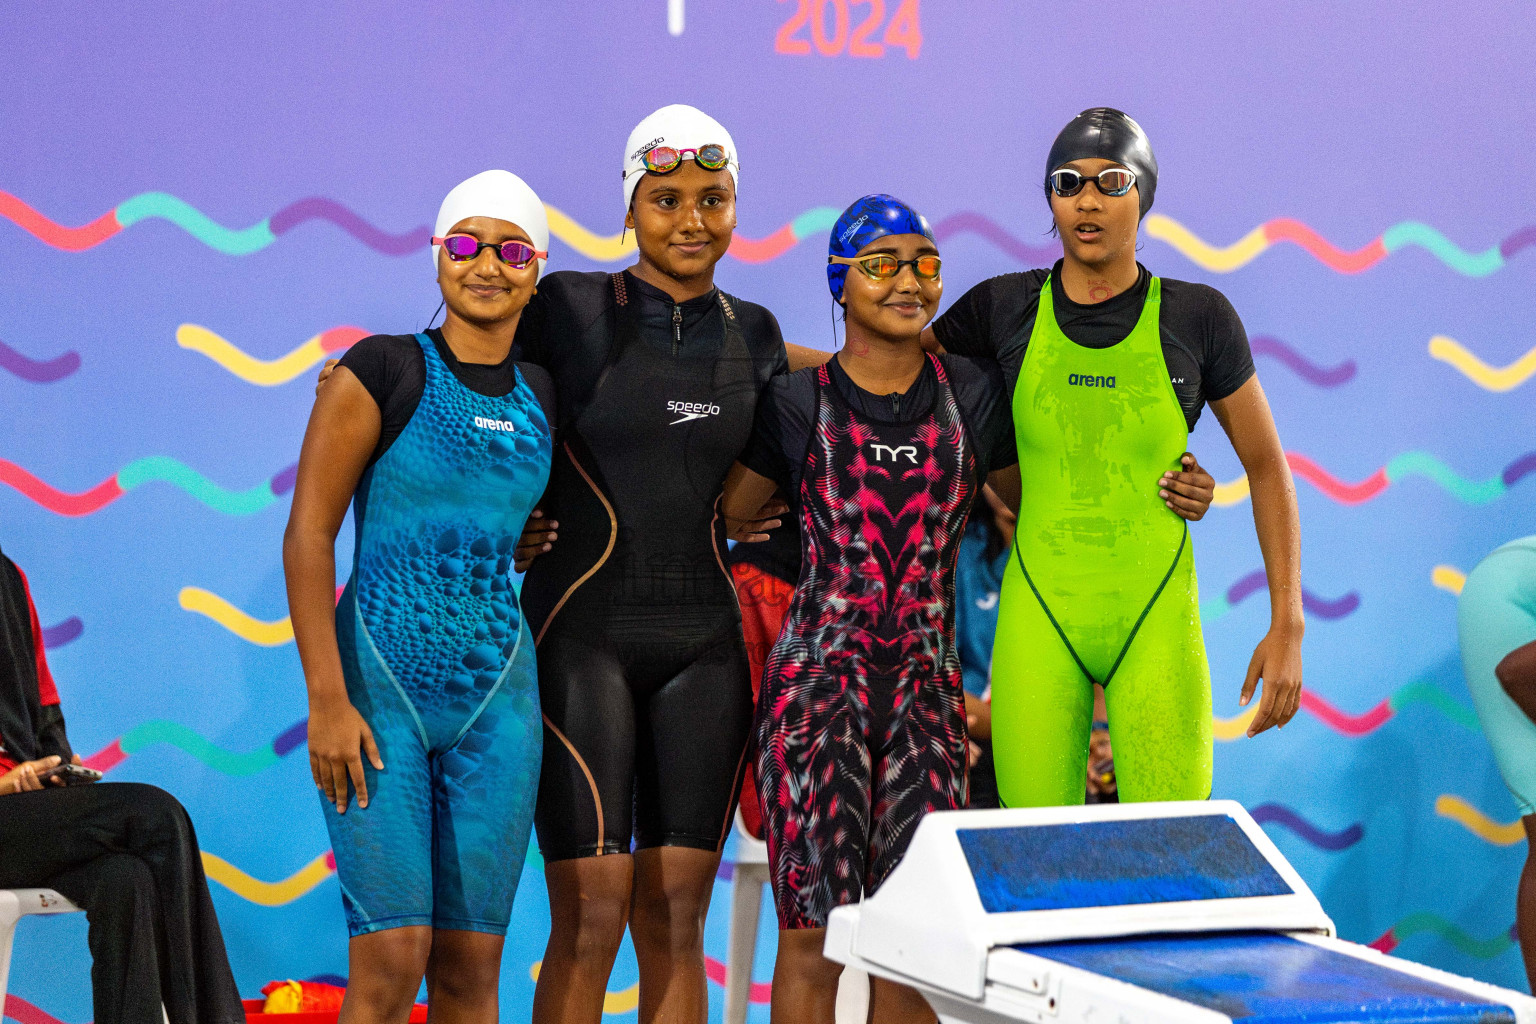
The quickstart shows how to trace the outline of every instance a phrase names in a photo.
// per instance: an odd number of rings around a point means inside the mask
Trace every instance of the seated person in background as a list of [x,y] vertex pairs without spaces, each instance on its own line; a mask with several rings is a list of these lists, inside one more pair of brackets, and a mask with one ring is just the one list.
[[95,1024],[243,1024],[244,1015],[210,897],[191,820],[177,801],[159,788],[133,783],[66,786],[55,770],[81,761],[70,749],[56,689],[45,659],[40,626],[23,573],[0,552],[0,804],[0,888],[50,887],[85,909],[88,918]]

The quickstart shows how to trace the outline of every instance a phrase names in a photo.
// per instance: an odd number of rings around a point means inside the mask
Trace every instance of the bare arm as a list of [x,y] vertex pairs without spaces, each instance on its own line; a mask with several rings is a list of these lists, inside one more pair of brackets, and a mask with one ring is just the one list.
[[1244,466],[1249,482],[1255,523],[1265,567],[1271,603],[1271,627],[1252,657],[1242,692],[1241,704],[1249,704],[1259,679],[1264,679],[1262,699],[1247,732],[1251,737],[1274,725],[1285,725],[1299,710],[1302,684],[1301,646],[1304,628],[1300,580],[1300,529],[1295,487],[1266,399],[1256,375],[1230,396],[1210,404]]
[[335,632],[335,539],[354,491],[381,433],[381,411],[361,382],[346,368],[338,368],[318,392],[302,446],[289,523],[284,533],[283,553],[290,613],[310,700],[309,744],[312,775],[340,812],[346,811],[349,775],[357,791],[359,807],[367,807],[367,795],[359,750],[366,749],[375,768],[383,769],[371,731],[348,699]]
[[1529,718],[1536,722],[1536,641],[1516,649],[1504,657],[1495,668],[1495,674],[1504,690]]
[[781,521],[775,517],[782,509],[782,503],[770,503],[777,488],[773,481],[736,461],[728,472],[723,489],[722,510],[726,520],[727,535],[738,542],[760,542],[768,539],[767,531],[779,526]]
[[807,367],[820,366],[824,364],[833,356],[832,352],[808,347],[786,342],[785,346],[788,356],[790,373]]
[[937,338],[931,326],[923,330],[920,340],[922,346],[925,351],[936,354],[942,354],[946,351]]

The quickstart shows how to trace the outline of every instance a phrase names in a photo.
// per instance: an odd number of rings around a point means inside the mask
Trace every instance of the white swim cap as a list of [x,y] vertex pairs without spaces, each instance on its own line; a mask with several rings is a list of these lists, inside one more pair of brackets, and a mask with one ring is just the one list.
[[[549,232],[546,211],[538,196],[520,177],[500,169],[481,172],[455,186],[447,195],[440,207],[433,232],[435,237],[442,237],[457,223],[470,217],[489,217],[513,223],[526,232],[536,250],[548,252]],[[547,260],[538,259],[538,273],[541,278]],[[436,268],[439,246],[433,245],[432,256]]]
[[663,145],[679,150],[694,149],[713,143],[725,147],[728,160],[726,169],[739,188],[739,159],[732,137],[719,122],[696,108],[685,104],[673,104],[659,109],[641,121],[631,132],[625,148],[623,167],[623,185],[624,207],[628,211],[635,189],[646,171],[642,157],[651,150]]

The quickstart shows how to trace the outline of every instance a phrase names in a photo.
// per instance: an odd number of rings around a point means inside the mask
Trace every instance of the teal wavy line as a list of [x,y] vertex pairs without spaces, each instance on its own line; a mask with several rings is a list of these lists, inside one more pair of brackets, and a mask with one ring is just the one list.
[[797,216],[791,223],[791,231],[797,240],[802,240],[817,233],[829,231],[836,221],[841,211],[828,207],[816,207]]
[[167,456],[151,456],[136,460],[124,466],[117,474],[117,482],[124,491],[131,490],[142,484],[155,481],[167,482],[181,489],[200,502],[216,511],[230,515],[249,515],[265,509],[277,499],[268,480],[244,491],[225,490],[177,460]]
[[1389,705],[1395,712],[1412,703],[1424,703],[1438,710],[1453,721],[1471,731],[1480,732],[1480,725],[1474,711],[1454,700],[1433,682],[1419,681],[1403,687],[1390,698]]
[[1468,276],[1481,277],[1490,275],[1503,267],[1505,262],[1499,248],[1495,246],[1481,253],[1471,253],[1462,249],[1434,228],[1426,224],[1410,221],[1395,225],[1383,233],[1382,240],[1385,250],[1390,253],[1411,245],[1423,247],[1453,269]]
[[147,192],[129,199],[115,209],[116,220],[125,228],[145,219],[158,218],[170,221],[201,242],[222,253],[237,256],[253,253],[271,244],[276,238],[265,219],[245,229],[236,230],[225,227],[179,198],[163,192]]
[[1396,482],[1410,475],[1420,475],[1428,477],[1459,500],[1468,504],[1479,505],[1491,502],[1505,493],[1506,487],[1502,478],[1498,476],[1479,482],[1465,480],[1433,456],[1423,452],[1406,452],[1395,457],[1386,465],[1386,475],[1389,482]]
[[1502,932],[1485,939],[1473,937],[1446,919],[1430,912],[1418,912],[1408,915],[1391,929],[1390,934],[1400,940],[1425,932],[1433,933],[1464,954],[1481,959],[1492,959],[1502,954],[1514,944],[1508,932]]
[[1211,622],[1227,614],[1233,608],[1224,595],[1200,603],[1199,609],[1202,622]]
[[270,744],[249,752],[234,752],[218,747],[187,727],[171,721],[158,720],[142,723],[126,734],[119,742],[122,752],[131,755],[155,743],[165,743],[176,747],[214,770],[233,776],[248,776],[262,771],[277,763],[279,758]]

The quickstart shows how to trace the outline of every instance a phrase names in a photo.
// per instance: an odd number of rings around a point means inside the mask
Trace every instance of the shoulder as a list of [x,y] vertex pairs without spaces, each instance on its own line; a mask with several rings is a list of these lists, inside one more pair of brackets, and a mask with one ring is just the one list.
[[1021,309],[1036,304],[1040,292],[1050,274],[1050,270],[1037,268],[1024,271],[1007,273],[984,280],[968,292],[967,296],[974,294],[977,300],[985,299],[992,307],[1001,311]]
[[721,291],[723,296],[733,312],[750,347],[756,352],[762,349],[783,349],[783,338],[779,323],[773,313],[764,306]]
[[552,375],[541,366],[530,362],[518,361],[516,365],[518,370],[534,394],[550,423],[554,423],[556,407],[555,402],[555,386]]
[[606,310],[613,286],[611,274],[603,272],[557,271],[543,276],[538,285],[538,290],[529,305],[536,305],[544,316],[573,317],[579,320],[588,320]]
[[1165,278],[1159,278],[1165,308],[1194,318],[1226,321],[1237,318],[1236,310],[1222,292],[1206,284]]
[[385,378],[396,378],[405,367],[422,363],[424,359],[420,345],[416,337],[410,334],[396,335],[379,334],[366,337],[352,345],[340,358],[340,365],[345,366],[367,384],[375,386],[385,383]]
[[763,400],[772,404],[779,414],[795,411],[803,412],[808,420],[814,413],[819,367],[807,367],[796,371],[777,375],[771,379],[764,393]]
[[1000,364],[995,359],[964,356],[951,353],[946,353],[938,357],[952,386],[958,391],[980,391],[995,390],[1000,394],[1003,388],[1004,380]]

